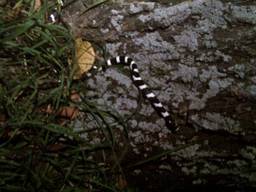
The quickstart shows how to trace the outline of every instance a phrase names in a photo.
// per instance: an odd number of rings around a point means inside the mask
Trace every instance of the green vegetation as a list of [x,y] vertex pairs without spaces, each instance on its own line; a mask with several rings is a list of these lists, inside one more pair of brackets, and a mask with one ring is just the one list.
[[[70,99],[71,91],[77,91],[82,87],[79,83],[72,83],[72,67],[68,63],[68,58],[72,58],[74,51],[74,40],[68,29],[61,25],[48,23],[45,18],[46,12],[54,5],[45,3],[35,12],[34,7],[34,1],[21,1],[9,1],[6,6],[0,8],[0,108],[0,191],[93,191],[97,190],[110,191],[115,191],[115,182],[106,176],[108,170],[114,169],[106,165],[104,157],[108,153],[115,157],[114,146],[115,142],[111,125],[107,123],[107,119],[111,118],[115,121],[120,118],[106,110],[101,110],[94,104],[83,98],[81,102],[75,102]],[[70,125],[69,119],[62,122],[57,112],[64,106],[76,106],[85,114],[91,117],[98,127],[98,133],[105,137],[104,143],[92,144],[81,138]],[[114,167],[119,167],[117,158],[114,163]],[[51,106],[51,112],[46,112],[48,106]],[[92,159],[92,155],[97,156],[97,161]]]

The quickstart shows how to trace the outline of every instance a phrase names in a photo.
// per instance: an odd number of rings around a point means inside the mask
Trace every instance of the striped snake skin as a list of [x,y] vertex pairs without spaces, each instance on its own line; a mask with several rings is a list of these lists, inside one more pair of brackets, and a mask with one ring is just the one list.
[[142,94],[144,98],[148,100],[159,116],[163,118],[165,122],[167,128],[173,132],[174,132],[178,129],[176,124],[172,118],[170,114],[156,96],[150,89],[148,85],[144,82],[140,76],[138,68],[136,63],[130,58],[126,56],[118,56],[114,58],[112,58],[107,60],[107,66],[118,65],[122,64],[123,65],[129,67],[131,74],[131,78],[135,86],[139,89]]

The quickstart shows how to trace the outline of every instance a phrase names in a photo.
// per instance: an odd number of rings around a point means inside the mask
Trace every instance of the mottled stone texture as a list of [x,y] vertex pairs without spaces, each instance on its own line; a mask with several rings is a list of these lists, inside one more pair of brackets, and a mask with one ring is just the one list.
[[[108,56],[129,55],[137,62],[143,78],[153,89],[160,99],[173,112],[181,127],[180,131],[175,135],[171,135],[164,125],[163,120],[158,117],[146,101],[138,101],[139,95],[137,89],[132,85],[128,71],[118,68],[111,68],[104,74],[98,74],[85,82],[94,91],[87,91],[87,95],[94,96],[95,102],[109,106],[119,112],[122,117],[128,119],[131,154],[137,154],[137,159],[144,158],[163,150],[173,150],[173,152],[165,155],[159,160],[158,165],[147,164],[130,173],[130,177],[137,177],[142,186],[147,185],[147,179],[152,180],[163,187],[158,190],[177,189],[182,188],[183,184],[195,186],[203,186],[207,184],[215,184],[221,186],[223,190],[230,188],[248,191],[256,186],[256,55],[256,5],[247,0],[246,5],[223,1],[213,0],[194,0],[174,5],[151,2],[143,2],[116,4],[107,4],[82,14],[82,8],[77,1],[66,13],[66,20],[72,27],[75,33],[81,35],[86,39],[104,47]],[[126,158],[125,163],[132,164],[132,158]],[[152,177],[152,170],[160,177]],[[151,183],[147,189],[155,190]],[[171,182],[176,182],[175,186],[169,186]],[[159,168],[153,170],[151,166]]]

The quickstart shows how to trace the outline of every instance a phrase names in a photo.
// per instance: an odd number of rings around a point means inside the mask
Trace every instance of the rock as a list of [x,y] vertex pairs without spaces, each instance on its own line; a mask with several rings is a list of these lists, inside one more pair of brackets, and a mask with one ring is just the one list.
[[[223,1],[196,0],[183,2],[175,5],[147,2],[143,2],[103,5],[78,17],[78,14],[70,14],[75,11],[66,12],[66,22],[72,23],[73,31],[105,47],[110,58],[119,55],[129,55],[137,62],[143,79],[150,85],[163,103],[169,107],[181,125],[181,129],[176,135],[172,135],[164,126],[163,120],[157,116],[155,112],[147,102],[138,102],[139,93],[132,83],[126,70],[112,68],[105,74],[99,74],[87,82],[89,87],[94,90],[97,96],[95,100],[96,104],[99,98],[104,100],[107,105],[113,107],[124,119],[128,119],[130,142],[135,154],[150,153],[151,148],[146,151],[143,145],[148,145],[162,149],[176,150],[178,146],[187,146],[178,153],[172,152],[168,162],[174,168],[192,177],[193,186],[217,183],[211,183],[211,178],[218,174],[219,185],[224,186],[235,183],[236,191],[256,184],[255,171],[249,172],[250,166],[256,166],[254,159],[256,132],[256,111],[255,98],[256,92],[255,83],[256,72],[255,68],[256,20],[256,6],[230,3]],[[170,184],[168,178],[175,178],[175,182],[181,185],[184,180],[179,178],[180,172],[169,172],[169,177],[161,181]],[[247,161],[243,160],[239,153],[246,155]],[[247,152],[252,146],[253,155]],[[169,189],[162,186],[162,190]],[[192,149],[191,153],[185,150]],[[94,20],[94,27],[91,26]]]

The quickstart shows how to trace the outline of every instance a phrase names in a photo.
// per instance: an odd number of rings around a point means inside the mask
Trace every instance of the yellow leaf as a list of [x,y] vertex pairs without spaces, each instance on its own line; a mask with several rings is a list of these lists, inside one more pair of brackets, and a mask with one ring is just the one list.
[[75,47],[76,61],[74,64],[74,75],[73,79],[80,79],[84,73],[85,73],[91,69],[94,63],[95,59],[95,54],[94,50],[92,46],[88,41],[84,41],[80,38],[77,38],[75,41]]

